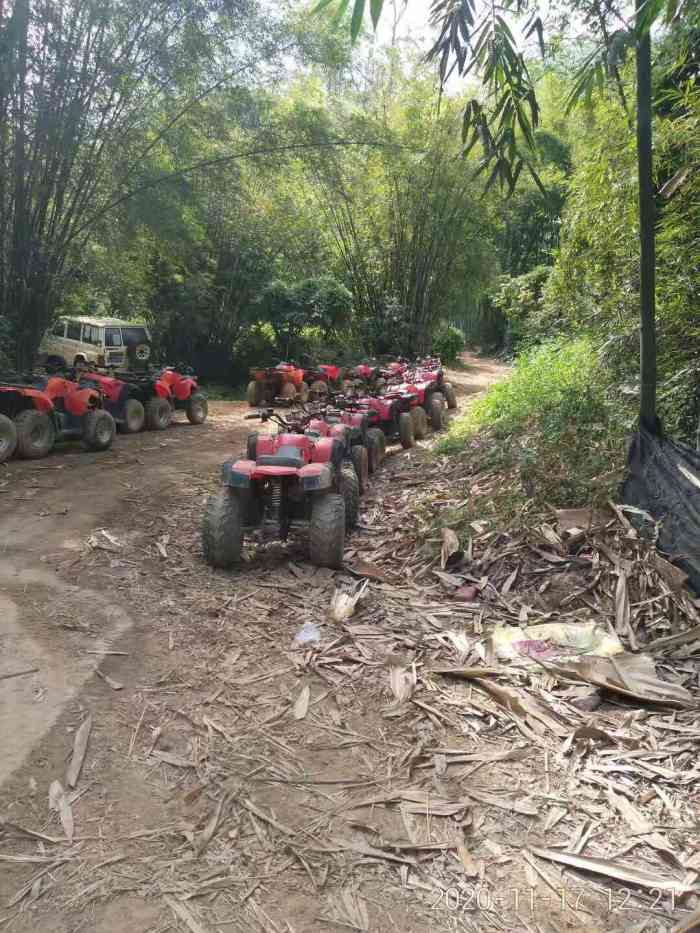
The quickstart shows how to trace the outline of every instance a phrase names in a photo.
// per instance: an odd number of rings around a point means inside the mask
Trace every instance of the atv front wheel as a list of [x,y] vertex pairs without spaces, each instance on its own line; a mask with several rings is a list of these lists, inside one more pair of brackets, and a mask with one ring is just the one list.
[[376,472],[383,461],[385,453],[386,441],[383,431],[378,428],[370,428],[367,432],[367,445],[370,474]]
[[343,496],[335,493],[318,494],[312,505],[311,517],[309,531],[310,561],[317,566],[339,569],[342,565],[345,540],[346,518],[346,508]]
[[426,412],[422,406],[416,406],[410,410],[413,421],[414,436],[416,440],[420,440],[426,437],[428,429],[428,424]]
[[153,430],[165,430],[170,426],[172,419],[172,409],[169,402],[165,399],[160,397],[154,397],[147,402],[145,410],[145,418],[148,429]]
[[131,398],[126,401],[124,412],[124,418],[120,429],[125,433],[137,433],[141,431],[144,426],[145,420],[145,409],[141,402],[135,398]]
[[14,452],[17,446],[17,429],[14,422],[5,415],[0,414],[0,463],[4,462],[10,458]]
[[116,426],[113,418],[110,413],[104,410],[98,409],[88,411],[84,417],[83,443],[88,450],[103,451],[111,447],[116,430]]
[[326,382],[322,380],[316,380],[309,386],[309,397],[313,400],[322,400],[326,398],[328,394],[328,386]]
[[260,404],[262,394],[260,390],[258,380],[253,380],[248,383],[246,394],[247,401],[249,406],[255,408]]
[[186,415],[189,422],[194,425],[202,424],[206,420],[208,413],[208,401],[206,396],[200,392],[195,392],[190,397],[187,404]]
[[238,494],[227,488],[223,488],[217,493],[209,497],[202,522],[202,545],[204,558],[209,565],[219,568],[227,568],[240,562],[243,537],[243,505]]
[[443,393],[446,400],[448,409],[453,410],[457,408],[457,398],[455,390],[452,384],[447,382],[443,384]]
[[353,467],[348,464],[341,467],[340,480],[340,489],[345,502],[346,528],[348,530],[354,529],[357,525],[359,518],[359,509],[360,489],[358,477]]
[[299,401],[304,405],[309,399],[310,390],[308,384],[303,380],[299,392]]
[[54,445],[56,437],[54,425],[48,414],[33,409],[29,409],[20,413],[15,420],[15,424],[17,432],[17,449],[19,456],[25,459],[37,459],[47,456],[51,451]]
[[410,412],[402,412],[399,416],[399,425],[398,423],[400,441],[403,448],[408,449],[414,446],[415,442],[413,424],[413,420]]
[[297,390],[292,382],[286,382],[281,386],[280,393],[280,397],[288,400],[296,398],[297,394]]
[[431,395],[429,407],[431,427],[436,431],[440,430],[444,427],[445,417],[444,407],[445,403],[443,393],[436,392]]
[[368,455],[368,451],[366,447],[359,443],[352,446],[351,451],[351,458],[359,484],[359,490],[361,494],[367,490],[369,470]]

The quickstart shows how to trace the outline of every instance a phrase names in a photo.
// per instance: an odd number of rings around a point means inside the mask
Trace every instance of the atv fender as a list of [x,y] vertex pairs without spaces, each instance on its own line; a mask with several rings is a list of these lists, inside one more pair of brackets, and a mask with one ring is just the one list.
[[326,491],[332,487],[333,477],[333,473],[330,467],[327,463],[310,463],[301,468],[298,474],[301,488],[304,492],[319,491]]
[[249,460],[231,460],[224,463],[222,469],[222,482],[224,486],[239,488],[247,488],[251,487],[252,475],[257,467],[255,461]]
[[67,392],[64,398],[65,409],[68,414],[78,417],[82,417],[91,409],[101,407],[101,396],[99,392],[94,389],[89,388],[85,388]]
[[311,457],[312,463],[329,463],[336,467],[340,468],[343,459],[345,446],[344,443],[336,438],[328,437],[324,437],[316,442],[311,453]]

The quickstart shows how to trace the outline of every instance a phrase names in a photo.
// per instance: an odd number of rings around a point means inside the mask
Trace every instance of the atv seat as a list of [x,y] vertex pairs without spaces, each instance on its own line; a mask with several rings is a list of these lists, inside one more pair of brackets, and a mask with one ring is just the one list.
[[303,467],[305,462],[301,452],[298,448],[291,446],[280,446],[275,454],[263,455],[257,458],[257,463],[261,466],[266,466],[289,467],[299,469]]

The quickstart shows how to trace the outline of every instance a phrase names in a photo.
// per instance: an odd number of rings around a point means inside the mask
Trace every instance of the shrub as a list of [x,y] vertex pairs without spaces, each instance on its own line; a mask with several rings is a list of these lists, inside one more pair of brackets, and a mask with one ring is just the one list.
[[624,437],[633,417],[609,391],[609,381],[590,342],[584,338],[574,341],[549,342],[523,354],[518,358],[511,376],[493,386],[473,403],[468,413],[453,423],[442,450],[448,452],[461,451],[477,432],[487,431],[497,452],[491,451],[489,456],[517,467],[523,493],[539,505],[570,506],[608,499],[619,479],[624,457]]
[[443,363],[451,363],[455,361],[458,355],[464,348],[465,344],[465,340],[463,332],[458,328],[451,324],[439,329],[433,338],[432,344],[433,352],[439,356]]

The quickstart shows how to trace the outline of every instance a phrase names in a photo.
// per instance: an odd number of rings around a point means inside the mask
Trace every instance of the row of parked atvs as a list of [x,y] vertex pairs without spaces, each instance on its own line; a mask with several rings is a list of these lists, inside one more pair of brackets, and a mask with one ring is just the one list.
[[364,363],[345,375],[342,392],[334,391],[331,384],[310,403],[289,394],[271,400],[291,407],[287,418],[275,413],[273,407],[265,407],[245,417],[275,424],[278,433],[251,433],[244,456],[224,462],[221,489],[208,500],[202,524],[203,556],[214,567],[227,568],[240,562],[244,536],[258,530],[264,536],[286,540],[292,529],[308,529],[310,559],[315,565],[336,568],[342,564],[346,532],[352,530],[358,522],[360,496],[366,487],[369,475],[377,470],[385,455],[387,442],[399,442],[408,449],[430,429],[441,430],[446,422],[446,410],[457,406],[454,388],[445,381],[440,360],[433,358],[414,361],[396,360],[385,366]]
[[133,372],[98,371],[82,367],[64,373],[48,372],[0,375],[0,464],[15,454],[28,460],[48,456],[57,441],[79,439],[90,450],[105,450],[111,447],[117,427],[125,433],[134,433],[143,429],[164,430],[169,426],[176,411],[182,410],[192,424],[203,424],[208,414],[207,397],[199,388],[195,377],[190,373],[182,373],[170,367]]

